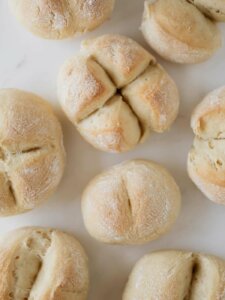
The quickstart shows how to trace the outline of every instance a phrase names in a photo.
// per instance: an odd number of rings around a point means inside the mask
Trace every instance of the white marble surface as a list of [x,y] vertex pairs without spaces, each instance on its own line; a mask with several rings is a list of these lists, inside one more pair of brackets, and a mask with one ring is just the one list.
[[[213,204],[201,194],[188,178],[186,170],[186,159],[188,150],[192,142],[193,135],[189,125],[191,111],[204,95],[213,89],[225,84],[225,44],[209,62],[198,65],[184,66],[172,64],[159,59],[162,64],[174,78],[179,88],[181,96],[181,107],[179,116],[170,132],[161,135],[153,134],[147,142],[126,154],[116,155],[99,152],[83,141],[74,128],[58,109],[58,113],[63,125],[67,155],[67,165],[64,177],[57,192],[50,201],[33,211],[19,216],[0,219],[0,235],[11,229],[27,225],[35,225],[48,226],[60,228],[76,235],[85,247],[90,260],[91,280],[90,300],[114,300],[121,299],[123,288],[134,262],[144,254],[157,249],[175,248],[190,249],[198,251],[210,252],[225,258],[225,207]],[[106,168],[127,159],[142,158],[151,159],[163,164],[172,172],[180,186],[183,198],[182,210],[179,218],[172,230],[160,239],[143,246],[124,247],[104,245],[92,239],[85,230],[82,219],[80,208],[80,199],[83,188],[94,175]],[[56,79],[58,70],[63,61],[79,51],[80,41],[84,38],[110,32],[126,34],[145,44],[139,29],[143,7],[143,0],[118,0],[113,17],[99,29],[92,33],[76,39],[61,41],[51,41],[43,40],[33,36],[18,24],[10,14],[7,4],[7,0],[0,0],[0,88],[15,87],[35,92],[46,98],[57,106],[56,89]],[[225,24],[220,25],[225,41]]]

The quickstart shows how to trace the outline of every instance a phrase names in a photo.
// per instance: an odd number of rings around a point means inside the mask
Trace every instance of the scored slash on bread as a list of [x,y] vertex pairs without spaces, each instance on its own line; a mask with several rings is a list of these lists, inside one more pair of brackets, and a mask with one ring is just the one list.
[[76,56],[64,63],[59,73],[58,82],[58,90],[59,100],[64,111],[68,117],[87,141],[100,150],[111,152],[122,152],[130,150],[146,137],[150,131],[161,132],[168,130],[176,118],[179,110],[179,96],[177,88],[174,82],[162,67],[158,64],[153,56],[133,40],[127,37],[119,35],[108,34],[84,42],[81,49],[82,56]]
[[217,49],[221,47],[221,34],[216,24],[215,20],[225,21],[225,0],[216,0],[214,1],[204,0],[148,0],[145,2],[143,19],[141,27],[142,32],[148,44],[160,55],[164,58],[173,62],[180,63],[199,63],[208,59],[212,56]]
[[36,300],[40,299],[45,300],[61,300],[70,299],[83,300],[87,299],[89,281],[88,260],[83,248],[77,240],[71,235],[55,229],[35,227],[25,227],[9,232],[0,242],[0,267],[1,271],[0,288],[0,299],[3,300]]
[[95,177],[88,185],[83,194],[82,201],[82,212],[85,225],[90,235],[102,242],[116,244],[141,244],[146,243],[158,238],[170,230],[177,218],[180,210],[181,195],[179,188],[171,175],[165,168],[158,164],[150,161],[142,160],[131,160],[115,166]]
[[159,251],[146,255],[137,262],[131,273],[122,299],[125,300],[134,300],[138,299],[143,300],[149,299],[154,300],[172,300],[176,299],[189,300],[215,300],[224,299],[225,291],[225,261],[217,257],[200,253],[196,253],[184,251],[172,250],[166,250],[162,251]]

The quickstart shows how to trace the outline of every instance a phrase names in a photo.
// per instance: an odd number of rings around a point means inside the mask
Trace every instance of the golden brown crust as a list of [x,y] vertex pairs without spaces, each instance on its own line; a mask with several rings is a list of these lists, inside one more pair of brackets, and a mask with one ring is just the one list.
[[0,247],[0,267],[3,272],[0,279],[0,298],[6,300],[18,300],[29,299],[34,300],[38,299],[47,300],[65,300],[69,299],[73,300],[85,300],[87,296],[89,281],[87,258],[83,249],[77,240],[69,235],[57,230],[31,227],[16,230],[10,233],[5,239],[1,240]]
[[18,20],[30,31],[34,34],[43,38],[50,39],[60,39],[67,38],[79,33],[90,31],[101,25],[111,14],[116,0],[96,0],[92,1],[80,0],[37,0],[33,1],[27,0],[9,0],[12,11]]
[[225,261],[216,257],[199,253],[180,251],[173,251],[164,251],[154,252],[140,259],[135,266],[131,274],[123,296],[123,300],[131,300],[138,299],[142,300],[146,299],[153,300],[179,300],[183,299],[188,300],[192,299],[201,300],[223,300],[225,293]]
[[0,143],[1,155],[0,159],[1,197],[0,214],[1,216],[21,213],[27,210],[32,209],[40,203],[50,197],[60,182],[63,173],[64,167],[65,154],[63,144],[63,139],[61,127],[49,104],[39,97],[33,94],[13,89],[0,90]]
[[[104,151],[113,152],[121,152],[130,150],[147,136],[151,130],[157,132],[162,132],[168,129],[174,121],[178,113],[179,103],[179,96],[175,83],[161,66],[156,63],[154,57],[138,44],[130,38],[119,35],[108,34],[83,42],[82,52],[86,57],[77,56],[69,60],[63,65],[59,74],[58,85],[59,100],[65,113],[77,128],[83,137],[95,147]],[[116,101],[118,105],[111,105],[111,99],[113,95],[121,95],[120,101]],[[121,120],[126,119],[127,123]]]
[[194,5],[185,0],[173,0],[169,1],[165,0],[145,1],[145,8],[142,26],[142,31],[146,40],[154,50],[166,59],[179,63],[197,63],[208,59],[221,45],[221,40],[220,33],[214,22],[205,17]]
[[144,128],[149,128],[156,132],[163,132],[166,130],[168,130],[176,118],[179,110],[179,94],[176,85],[172,79],[164,70],[160,65],[156,64],[157,65],[151,65],[147,68],[145,72],[140,75],[137,79],[128,85],[122,90],[122,94],[135,112]]
[[225,138],[225,86],[212,92],[204,98],[202,102],[197,106],[192,115],[191,124],[193,130],[196,136],[192,148],[189,153],[188,160],[188,169],[189,175],[194,182],[207,197],[213,201],[223,204],[225,204]]
[[88,40],[83,42],[82,47],[82,52],[87,55],[92,57],[103,67],[110,76],[118,88],[124,87],[136,78],[147,68],[150,63],[155,61],[154,57],[137,43],[133,40],[127,37],[120,35],[111,34],[107,34],[97,38]]
[[179,214],[180,204],[180,193],[179,189],[171,175],[161,166],[153,162],[141,160],[133,160],[117,165],[96,177],[90,182],[85,191],[82,198],[82,211],[85,225],[90,234],[96,239],[106,243],[121,244],[139,244],[146,243],[157,238],[169,230]]
[[191,2],[197,7],[207,16],[217,21],[225,22],[225,0],[190,0],[190,2]]

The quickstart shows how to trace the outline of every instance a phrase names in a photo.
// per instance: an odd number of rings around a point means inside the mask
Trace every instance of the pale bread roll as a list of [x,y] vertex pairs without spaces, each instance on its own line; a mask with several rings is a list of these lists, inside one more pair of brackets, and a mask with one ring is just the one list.
[[196,136],[192,148],[189,153],[188,160],[188,171],[190,176],[193,181],[208,198],[213,201],[225,205],[225,86],[212,92],[204,98],[204,100],[198,105],[193,113],[191,121],[191,125]]
[[144,36],[149,45],[160,55],[164,58],[171,61],[179,63],[198,63],[206,60],[211,57],[216,50],[221,46],[221,35],[215,23],[204,15],[198,8],[188,1],[184,0],[147,0],[145,4],[143,20],[141,28]]
[[164,251],[154,252],[141,258],[134,267],[132,271],[123,296],[123,300],[207,300],[223,300],[225,296],[225,261],[216,257],[199,253],[180,251],[173,251]]
[[91,236],[100,241],[105,243],[120,244],[140,244],[148,242],[158,238],[162,235],[169,231],[179,214],[181,197],[179,189],[175,181],[165,168],[151,161],[139,160],[133,160],[117,165],[94,178],[88,185],[83,194],[82,201],[82,212],[85,225]]
[[80,243],[72,236],[58,230],[45,228],[28,227],[9,232],[5,238],[0,241],[0,266],[1,270],[0,285],[0,299],[9,300],[23,300],[27,299],[32,300],[83,300],[87,299],[89,280],[88,263],[86,255]]
[[31,93],[13,89],[4,89],[0,91],[0,189],[0,216],[18,214],[34,208],[52,195],[59,183],[62,177],[64,169],[65,154],[63,143],[63,137],[61,127],[51,107],[46,101]]
[[206,15],[214,20],[218,21],[225,22],[225,0],[190,0],[190,2],[191,2],[196,6]]
[[63,109],[66,114],[84,138],[95,147],[101,150],[109,152],[122,152],[130,150],[143,140],[151,131],[162,132],[169,129],[177,116],[179,108],[179,96],[177,88],[174,82],[162,67],[156,63],[155,58],[137,43],[131,39],[124,36],[108,34],[84,42],[81,50],[82,56],[78,55],[73,58],[68,60],[62,67],[59,73],[58,82],[58,93],[60,102]]
[[48,39],[61,39],[71,37],[77,34],[91,31],[102,24],[105,20],[109,18],[114,8],[115,0],[41,0],[9,0],[10,6],[13,13],[23,26],[24,26],[32,33],[40,37]]

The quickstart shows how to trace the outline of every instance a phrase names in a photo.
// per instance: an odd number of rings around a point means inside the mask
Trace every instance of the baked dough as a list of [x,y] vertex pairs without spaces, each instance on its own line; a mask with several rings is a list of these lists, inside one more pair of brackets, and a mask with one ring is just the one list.
[[142,244],[158,238],[170,229],[178,216],[180,209],[180,201],[181,197],[179,189],[175,181],[165,168],[153,162],[144,160],[133,160],[117,165],[94,178],[88,185],[84,192],[82,199],[82,211],[85,225],[91,236],[102,242],[116,244]]
[[18,214],[32,209],[52,195],[59,183],[63,174],[65,155],[63,144],[63,139],[61,127],[49,104],[38,96],[27,92],[13,89],[2,89],[0,92],[0,216]]
[[[211,57],[214,52],[221,46],[221,34],[214,21],[209,19],[198,7],[186,0],[147,0],[145,3],[144,15],[141,29],[146,40],[153,49],[164,58],[177,63],[198,63],[206,60]],[[193,2],[200,5],[200,2],[205,3],[205,8],[210,3],[214,7],[215,2],[224,2],[224,0],[220,1],[193,1]]]
[[225,261],[214,256],[197,253],[180,251],[158,251],[145,256],[136,264],[131,274],[123,296],[123,300],[206,300],[223,300],[225,293]]
[[77,55],[65,62],[60,71],[58,81],[58,92],[60,102],[65,113],[86,140],[98,149],[109,152],[122,152],[127,151],[133,148],[146,137],[150,131],[161,132],[168,130],[176,118],[179,110],[179,96],[177,88],[174,82],[161,66],[156,61],[154,57],[137,43],[131,39],[127,37],[119,35],[107,34],[94,39],[87,40],[83,43],[81,51],[82,55]]
[[104,21],[110,17],[116,0],[41,0],[9,0],[12,12],[20,22],[23,25],[34,34],[43,38],[50,39],[61,39],[70,37],[80,33],[90,31],[101,25]]
[[29,227],[16,230],[9,233],[0,243],[0,267],[1,271],[0,284],[0,299],[9,300],[83,300],[87,299],[87,295],[89,283],[88,267],[86,254],[78,241],[74,237],[55,229]]
[[225,86],[212,92],[204,98],[204,100],[198,105],[193,113],[191,121],[191,125],[196,137],[195,137],[192,149],[190,150],[188,158],[188,168],[189,176],[201,191],[212,201],[225,205]]
[[188,0],[191,2],[201,10],[205,15],[214,20],[218,21],[225,22],[225,0]]

